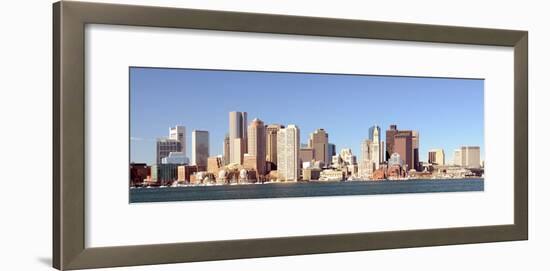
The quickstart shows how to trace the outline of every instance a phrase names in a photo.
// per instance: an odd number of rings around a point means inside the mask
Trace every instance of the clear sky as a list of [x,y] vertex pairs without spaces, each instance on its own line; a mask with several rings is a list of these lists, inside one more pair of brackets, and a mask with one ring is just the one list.
[[206,130],[210,132],[210,156],[222,154],[224,137],[228,130],[229,111],[248,111],[248,122],[257,117],[267,124],[276,123],[285,125],[296,124],[300,129],[301,142],[306,144],[310,133],[319,128],[324,128],[329,134],[329,142],[336,144],[337,152],[344,148],[351,148],[359,160],[361,141],[368,136],[368,128],[376,123],[382,129],[382,141],[390,124],[396,124],[399,129],[420,131],[420,157],[422,161],[427,161],[427,150],[434,148],[444,148],[446,161],[453,160],[453,150],[462,145],[481,146],[481,159],[484,159],[483,129],[484,81],[479,79],[448,79],[438,78],[292,73],[146,68],[131,67],[130,74],[130,161],[151,163],[155,162],[155,139],[161,137],[168,137],[169,126],[182,125],[187,129],[187,156],[191,157],[191,130]]

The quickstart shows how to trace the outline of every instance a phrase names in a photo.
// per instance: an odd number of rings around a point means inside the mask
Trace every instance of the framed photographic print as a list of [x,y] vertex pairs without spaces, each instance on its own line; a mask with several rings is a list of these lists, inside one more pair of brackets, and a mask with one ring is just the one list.
[[527,240],[527,31],[521,31],[214,11],[74,2],[58,2],[53,5],[54,54],[54,164],[53,265],[60,270],[259,257],[520,240]]

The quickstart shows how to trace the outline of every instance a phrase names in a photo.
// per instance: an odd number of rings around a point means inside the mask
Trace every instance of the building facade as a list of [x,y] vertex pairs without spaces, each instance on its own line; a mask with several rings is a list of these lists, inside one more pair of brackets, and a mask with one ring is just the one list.
[[389,160],[391,156],[394,152],[394,138],[397,133],[397,125],[390,125],[389,129],[387,130],[386,131],[386,160]]
[[229,112],[229,143],[230,163],[242,164],[243,157],[247,150],[247,113],[245,112],[231,111],[233,112]]
[[255,118],[248,127],[247,132],[248,144],[247,142],[248,150],[248,154],[255,157],[255,169],[258,175],[262,176],[266,174],[266,128],[263,121]]
[[379,169],[380,164],[384,159],[383,157],[384,155],[382,151],[381,136],[381,132],[380,128],[376,125],[369,128],[369,140],[371,140],[371,155],[370,160],[374,163],[375,167],[375,169]]
[[442,149],[433,149],[428,151],[428,163],[438,165],[445,165],[445,157],[444,150]]
[[414,169],[413,146],[413,140],[412,131],[399,131],[394,137],[393,152],[399,154],[400,158],[402,159],[403,163],[407,170]]
[[176,140],[180,142],[180,149],[176,151],[181,152],[182,152],[185,157],[186,155],[186,130],[185,126],[177,125],[177,126],[169,128],[169,139]]
[[224,165],[228,165],[230,162],[230,143],[229,134],[226,134],[224,138],[223,149],[223,163]]
[[462,166],[462,160],[461,153],[461,149],[456,149],[454,150],[453,161],[453,165],[458,166]]
[[300,137],[300,129],[295,125],[288,125],[287,127],[279,130],[277,134],[277,174],[278,180],[285,181],[298,181],[300,177],[299,155]]
[[212,157],[209,157],[207,161],[207,172],[214,174],[214,176],[218,176],[219,175],[219,171],[223,168],[223,158],[220,156],[216,156]]
[[167,157],[162,158],[161,160],[161,164],[189,164],[189,158],[186,156],[181,152],[170,152]]
[[480,147],[478,146],[461,146],[460,150],[461,152],[461,166],[465,168],[480,168],[481,166],[480,151]]
[[300,148],[299,153],[300,163],[311,162],[314,160],[314,149],[312,148],[307,147],[305,148]]
[[161,138],[156,140],[156,164],[161,164],[163,158],[168,157],[171,152],[181,152],[182,148],[181,147],[181,142],[177,139],[163,138]]
[[271,124],[266,126],[266,160],[270,166],[271,171],[276,169],[277,161],[277,132],[282,128],[284,128],[284,126],[277,124]]
[[308,146],[314,150],[314,159],[317,161],[322,161],[326,165],[330,164],[330,160],[328,147],[329,143],[328,144],[329,137],[328,133],[323,129],[318,129],[311,133],[310,136]]
[[168,185],[177,180],[178,178],[178,164],[156,164],[151,166],[151,176],[153,181],[160,185]]
[[209,152],[209,132],[200,130],[193,130],[192,135],[192,164],[194,165],[206,167],[208,158],[210,153]]

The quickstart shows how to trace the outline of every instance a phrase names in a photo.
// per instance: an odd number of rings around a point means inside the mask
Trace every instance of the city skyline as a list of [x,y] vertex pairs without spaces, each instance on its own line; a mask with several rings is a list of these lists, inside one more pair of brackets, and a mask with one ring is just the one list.
[[[369,136],[369,128],[374,125],[380,126],[381,141],[385,141],[385,132],[391,124],[397,124],[399,128],[419,131],[421,139],[420,148],[420,161],[427,161],[427,154],[430,149],[444,149],[447,156],[461,146],[472,145],[481,146],[481,158],[483,155],[483,81],[475,79],[457,79],[317,74],[168,69],[131,68],[131,113],[131,161],[151,163],[155,160],[155,139],[165,136],[167,128],[182,124],[188,132],[184,149],[190,150],[190,132],[196,130],[208,131],[210,135],[210,156],[222,155],[225,135],[230,131],[227,116],[230,111],[248,112],[248,119],[261,119],[265,125],[276,124],[296,124],[302,132],[301,143],[307,143],[308,135],[319,129],[323,129],[330,135],[329,142],[335,144],[337,153],[344,148],[349,148],[358,157],[361,152],[361,142]],[[249,127],[250,120],[242,128]]]

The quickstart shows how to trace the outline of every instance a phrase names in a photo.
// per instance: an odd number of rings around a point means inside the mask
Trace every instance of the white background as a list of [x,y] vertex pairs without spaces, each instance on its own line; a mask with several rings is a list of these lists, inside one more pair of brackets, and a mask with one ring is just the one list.
[[[530,31],[529,61],[530,83],[530,241],[423,248],[256,259],[124,268],[118,270],[259,270],[304,269],[331,270],[343,268],[347,270],[382,269],[432,270],[503,269],[548,270],[549,263],[542,257],[548,254],[547,246],[550,241],[548,211],[550,186],[544,173],[547,154],[550,150],[544,135],[548,133],[547,122],[549,97],[547,84],[550,41],[547,27],[550,23],[543,1],[527,1],[507,3],[503,1],[455,1],[451,2],[429,1],[333,1],[325,3],[302,1],[244,1],[235,0],[222,3],[218,1],[117,1],[184,7],[319,16],[487,27],[524,29]],[[0,196],[2,220],[0,224],[0,244],[2,255],[1,270],[48,270],[51,259],[51,31],[51,1],[13,1],[4,5],[0,25],[3,36],[0,46],[1,72],[0,88],[2,95],[0,102],[0,115],[2,126],[0,145],[3,184]]]
[[[513,148],[501,148],[513,145],[513,121],[500,122],[502,119],[513,120],[513,52],[511,48],[499,47],[409,42],[383,41],[234,32],[95,25],[87,26],[86,41],[86,131],[86,246],[93,247],[236,239],[438,228],[513,224]],[[129,204],[127,182],[128,172],[128,66],[170,67],[334,73],[452,77],[457,78],[484,78],[485,124],[486,175],[485,192],[440,193],[308,198],[239,200]],[[168,225],[172,230],[142,235],[143,229],[156,228],[160,225]]]

